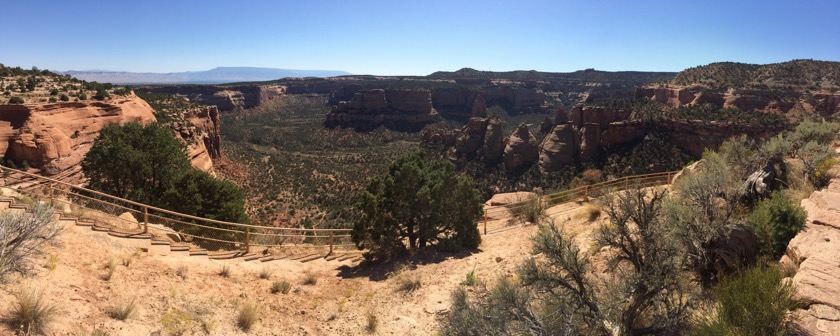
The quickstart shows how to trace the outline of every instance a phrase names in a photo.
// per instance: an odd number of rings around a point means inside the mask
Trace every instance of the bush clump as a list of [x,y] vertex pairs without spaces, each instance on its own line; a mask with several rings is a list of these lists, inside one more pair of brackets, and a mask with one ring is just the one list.
[[748,225],[753,229],[757,236],[759,241],[759,252],[763,255],[776,259],[784,253],[789,241],[797,234],[804,224],[806,219],[806,215],[803,209],[796,205],[781,191],[777,191],[773,193],[771,198],[759,202],[755,209],[749,216],[747,220]]
[[785,317],[788,311],[798,307],[798,303],[794,298],[795,289],[790,283],[782,281],[782,275],[778,268],[764,265],[758,265],[739,274],[722,280],[715,289],[715,295],[717,299],[717,305],[711,315],[700,320],[694,332],[695,335],[782,335],[786,334],[787,328]]

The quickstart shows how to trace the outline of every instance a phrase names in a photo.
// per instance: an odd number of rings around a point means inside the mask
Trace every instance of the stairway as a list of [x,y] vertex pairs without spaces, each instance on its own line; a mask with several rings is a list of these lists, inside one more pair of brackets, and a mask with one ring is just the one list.
[[[102,223],[57,212],[56,219],[64,228],[78,232],[85,230],[105,235],[118,240],[124,245],[141,249],[151,255],[160,256],[174,256],[216,260],[239,260],[246,262],[264,263],[279,260],[286,260],[304,263],[320,260],[341,262],[346,265],[355,265],[363,260],[361,253],[354,251],[342,251],[329,254],[323,251],[315,251],[308,249],[292,252],[277,252],[273,254],[267,249],[258,253],[247,253],[238,250],[230,251],[209,251],[196,246],[184,243],[179,243],[155,237],[148,233],[143,233],[142,229],[128,230],[118,228]],[[30,209],[30,205],[23,203],[18,203],[12,198],[0,198],[0,212],[24,213]],[[294,245],[287,248],[287,250],[295,249]]]

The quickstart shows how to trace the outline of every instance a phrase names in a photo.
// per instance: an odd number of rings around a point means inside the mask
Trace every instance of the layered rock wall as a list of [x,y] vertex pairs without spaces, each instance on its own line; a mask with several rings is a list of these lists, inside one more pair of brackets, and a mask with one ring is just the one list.
[[340,127],[350,127],[360,131],[369,131],[381,126],[400,131],[417,132],[427,125],[437,120],[437,113],[432,109],[431,94],[429,90],[379,90],[360,91],[355,93],[352,100],[340,102],[332,108],[331,112],[327,115],[324,125],[329,128]]
[[745,111],[754,111],[781,114],[787,114],[793,110],[797,110],[806,113],[819,113],[827,116],[840,112],[840,94],[824,92],[820,93],[814,93],[793,89],[778,89],[772,90],[746,89],[710,90],[676,87],[642,87],[636,89],[636,97],[650,99],[667,105],[671,107],[692,106],[711,104],[723,108],[733,108]]

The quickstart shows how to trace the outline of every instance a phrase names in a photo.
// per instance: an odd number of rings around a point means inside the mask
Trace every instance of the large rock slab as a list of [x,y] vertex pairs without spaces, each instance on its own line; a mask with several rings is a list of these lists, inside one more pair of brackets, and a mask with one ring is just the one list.
[[799,267],[791,280],[796,289],[796,296],[805,304],[805,308],[793,313],[793,321],[800,330],[809,335],[840,335],[840,194],[836,188],[838,180],[834,179],[828,189],[813,192],[809,198],[802,201],[801,205],[808,213],[806,225],[790,242],[781,263]]

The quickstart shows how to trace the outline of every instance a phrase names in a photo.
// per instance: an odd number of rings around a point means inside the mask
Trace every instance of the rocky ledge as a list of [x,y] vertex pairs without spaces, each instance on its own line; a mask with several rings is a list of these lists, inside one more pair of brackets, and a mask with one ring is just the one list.
[[796,273],[791,279],[797,291],[797,296],[804,304],[803,308],[793,313],[794,321],[798,327],[808,335],[836,335],[840,327],[840,179],[833,179],[828,188],[813,192],[809,198],[802,201],[801,205],[807,212],[807,222],[801,231],[791,240],[781,261],[781,265],[797,269]]

